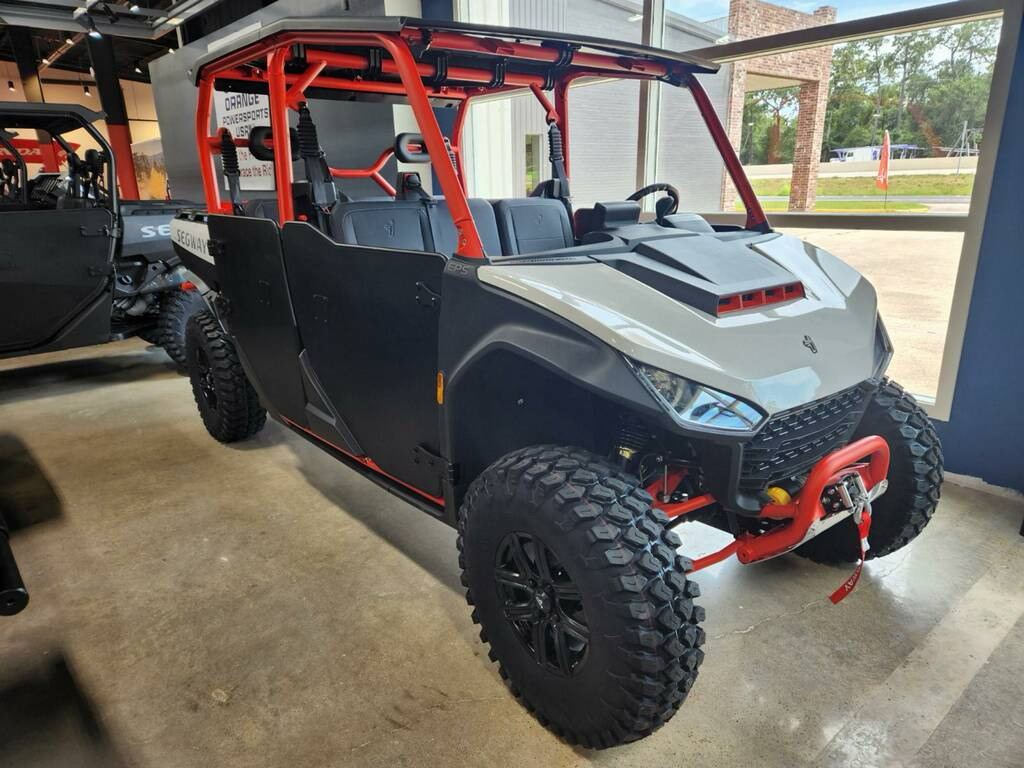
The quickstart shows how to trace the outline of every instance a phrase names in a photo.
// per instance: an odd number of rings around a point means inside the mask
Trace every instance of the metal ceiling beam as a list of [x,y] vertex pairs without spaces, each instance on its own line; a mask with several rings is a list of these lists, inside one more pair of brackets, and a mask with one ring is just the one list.
[[950,2],[904,11],[741,40],[687,51],[720,63],[725,63],[785,53],[886,35],[899,34],[923,29],[981,19],[1000,17],[1008,0],[958,0]]
[[41,61],[38,68],[40,73],[49,67],[53,67],[60,58],[84,39],[84,33],[75,33],[70,38],[70,43],[66,40],[56,49],[45,57],[45,61]]
[[[126,15],[132,17],[140,17],[144,16],[155,17],[160,17],[166,15],[166,11],[157,9],[152,9],[139,5],[137,11],[130,11],[130,3],[121,4],[124,8],[113,7],[119,4],[113,0],[107,0],[107,4],[112,6],[112,10],[120,15]],[[81,0],[32,0],[36,4],[43,4],[63,8],[67,8],[73,11],[78,8],[84,7]]]
[[[155,40],[172,31],[194,16],[224,0],[183,0],[171,8],[163,10],[140,9],[140,13],[129,13],[126,7],[132,4],[126,0],[107,0],[106,4],[118,15],[118,23],[112,23],[103,12],[95,12],[90,14],[97,31],[104,35],[151,40]],[[83,26],[73,15],[74,11],[86,7],[81,3],[73,3],[68,0],[43,0],[49,8],[38,7],[39,0],[33,5],[23,5],[11,0],[0,3],[0,23],[11,25],[72,32],[82,32]]]

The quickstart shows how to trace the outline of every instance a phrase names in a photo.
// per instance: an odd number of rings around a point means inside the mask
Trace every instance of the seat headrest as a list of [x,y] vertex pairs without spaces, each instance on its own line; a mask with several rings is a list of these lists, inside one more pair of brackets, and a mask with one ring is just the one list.
[[91,148],[86,150],[84,158],[84,163],[91,173],[96,174],[101,174],[106,160],[106,155],[102,152]]
[[[270,162],[274,162],[274,150],[271,143],[273,138],[271,126],[255,126],[250,129],[247,141],[249,151],[256,159]],[[298,135],[296,128],[290,127],[289,132],[292,158],[293,162],[298,159],[299,151]]]
[[2,170],[4,175],[11,177],[17,174],[18,167],[14,160],[8,158],[2,159]]
[[396,196],[397,199],[412,200],[422,199],[429,200],[432,198],[423,187],[420,175],[416,172],[400,172],[397,178],[397,186],[398,192]]
[[417,133],[401,133],[396,137],[394,149],[395,157],[400,161],[406,163],[430,163],[430,157],[425,145],[424,140],[422,135]]

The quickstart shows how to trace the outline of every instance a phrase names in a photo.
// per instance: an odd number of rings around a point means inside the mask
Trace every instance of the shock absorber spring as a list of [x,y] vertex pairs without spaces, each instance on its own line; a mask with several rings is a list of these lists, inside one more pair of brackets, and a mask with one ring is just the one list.
[[620,422],[615,446],[620,465],[625,468],[638,452],[647,446],[651,439],[650,431],[642,423],[631,417],[623,417]]

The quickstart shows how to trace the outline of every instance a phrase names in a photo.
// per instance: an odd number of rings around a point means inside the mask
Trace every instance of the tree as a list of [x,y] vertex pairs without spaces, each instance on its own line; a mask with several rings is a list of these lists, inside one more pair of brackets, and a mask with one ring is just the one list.
[[744,109],[744,134],[741,140],[741,147],[747,148],[747,163],[755,162],[773,164],[792,160],[794,139],[796,107],[799,96],[799,88],[782,88],[746,93]]
[[[834,47],[824,130],[822,159],[827,160],[833,148],[879,145],[883,131],[889,129],[893,143],[915,145],[942,156],[956,143],[966,123],[970,130],[982,131],[1000,27],[999,20],[988,20],[842,44]],[[748,93],[745,100],[741,153],[746,162],[785,162],[791,160],[796,118],[796,89],[781,89]]]
[[883,130],[889,129],[894,143],[914,144],[942,155],[956,142],[966,122],[971,129],[982,129],[999,31],[999,20],[988,20],[846,44],[834,47],[823,151],[823,160],[833,148],[878,144]]

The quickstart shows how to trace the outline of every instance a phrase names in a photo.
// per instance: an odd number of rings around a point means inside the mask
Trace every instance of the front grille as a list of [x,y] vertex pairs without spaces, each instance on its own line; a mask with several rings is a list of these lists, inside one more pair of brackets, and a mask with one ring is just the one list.
[[872,389],[864,385],[858,385],[834,395],[792,410],[776,414],[750,442],[744,445],[739,487],[741,492],[754,494],[762,492],[768,484],[798,475],[807,470],[822,457],[846,443],[865,408]]

